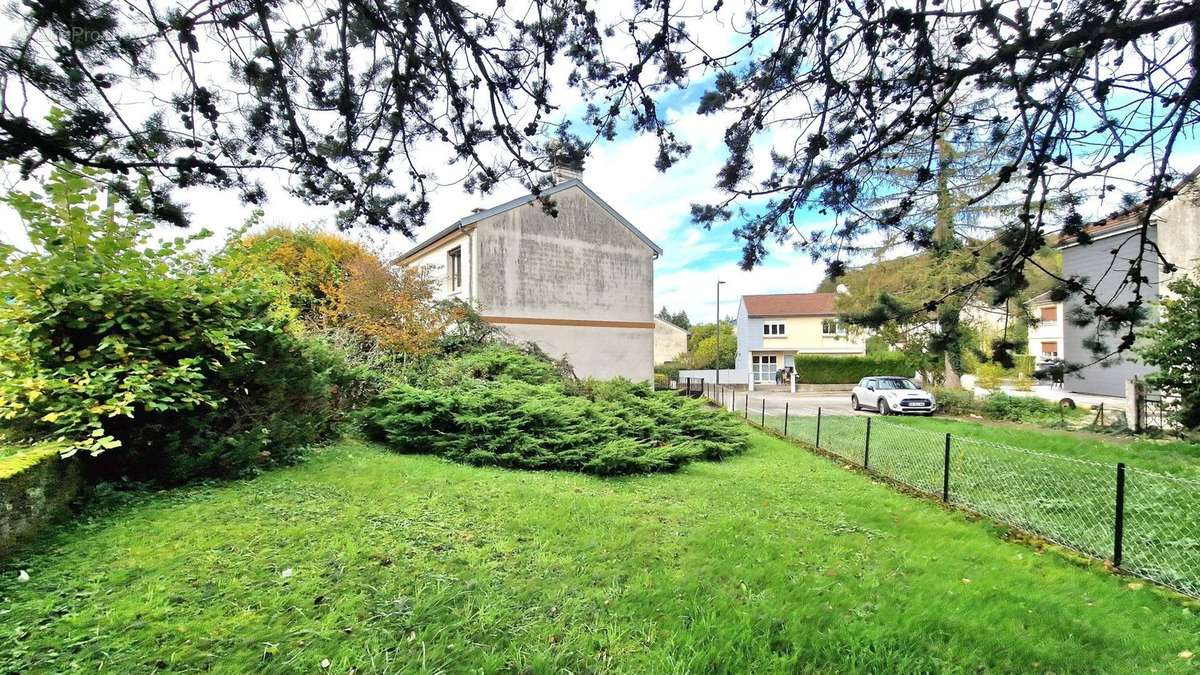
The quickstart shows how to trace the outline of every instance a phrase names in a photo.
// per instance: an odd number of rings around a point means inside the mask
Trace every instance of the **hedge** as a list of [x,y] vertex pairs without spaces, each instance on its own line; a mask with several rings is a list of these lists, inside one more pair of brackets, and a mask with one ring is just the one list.
[[865,377],[874,376],[911,376],[915,369],[903,355],[891,353],[861,356],[795,355],[794,364],[798,383],[811,384],[853,384]]

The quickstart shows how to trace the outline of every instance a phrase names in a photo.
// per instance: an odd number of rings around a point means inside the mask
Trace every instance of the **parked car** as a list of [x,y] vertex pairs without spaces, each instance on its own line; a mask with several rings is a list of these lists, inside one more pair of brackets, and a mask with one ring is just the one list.
[[936,402],[933,395],[923,390],[909,378],[892,376],[864,377],[852,390],[851,403],[854,410],[861,410],[865,407],[873,408],[883,415],[909,413],[931,416],[936,409]]

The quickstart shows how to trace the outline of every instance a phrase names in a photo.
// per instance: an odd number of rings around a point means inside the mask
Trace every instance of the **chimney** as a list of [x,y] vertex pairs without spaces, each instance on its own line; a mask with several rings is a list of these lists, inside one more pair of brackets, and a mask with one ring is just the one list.
[[557,184],[574,179],[580,179],[583,171],[583,156],[572,157],[570,153],[565,152],[562,144],[559,140],[555,139],[546,144],[551,164],[551,175],[553,182]]
[[551,175],[554,183],[556,184],[568,181],[574,179],[580,179],[582,175],[582,170],[573,168],[563,163],[557,163],[552,166]]

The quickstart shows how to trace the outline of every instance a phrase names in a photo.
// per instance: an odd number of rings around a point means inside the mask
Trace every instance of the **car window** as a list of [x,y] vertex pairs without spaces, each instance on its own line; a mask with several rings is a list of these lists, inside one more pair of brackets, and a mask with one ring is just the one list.
[[876,380],[876,388],[884,390],[914,390],[918,388],[912,381],[905,378],[880,378]]

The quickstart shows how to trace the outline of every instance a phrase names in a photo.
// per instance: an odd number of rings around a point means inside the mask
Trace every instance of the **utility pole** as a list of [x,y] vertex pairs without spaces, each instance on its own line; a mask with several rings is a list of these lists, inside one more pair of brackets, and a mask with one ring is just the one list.
[[720,300],[720,286],[726,282],[718,280],[716,287],[716,310],[717,318],[715,326],[716,334],[716,342],[715,371],[716,383],[719,387],[720,381],[720,325],[721,321]]

